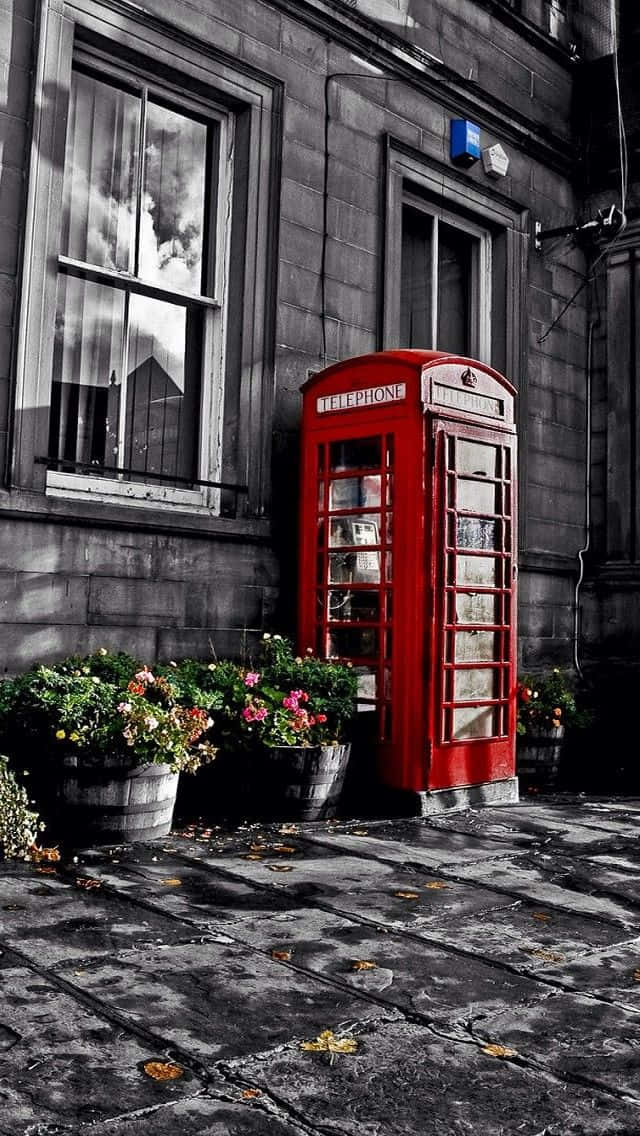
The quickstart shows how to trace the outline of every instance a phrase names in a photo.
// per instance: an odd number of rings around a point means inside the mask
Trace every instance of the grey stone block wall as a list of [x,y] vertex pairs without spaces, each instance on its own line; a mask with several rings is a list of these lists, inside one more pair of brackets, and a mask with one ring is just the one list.
[[[322,366],[321,279],[323,210],[325,77],[328,73],[360,71],[361,76],[334,81],[330,86],[326,310],[327,362],[380,347],[380,280],[384,243],[382,193],[384,134],[390,134],[432,162],[448,164],[449,120],[456,115],[455,102],[444,85],[440,96],[393,74],[376,82],[366,78],[352,52],[356,35],[431,53],[463,77],[470,97],[489,107],[491,126],[483,128],[483,144],[503,140],[512,164],[498,192],[548,227],[573,221],[580,203],[570,179],[572,73],[556,46],[547,49],[533,34],[521,35],[478,0],[358,1],[341,9],[316,1],[317,26],[301,17],[310,6],[257,0],[203,0],[199,6],[144,0],[141,7],[284,84],[278,290],[275,312],[276,378],[274,422],[263,424],[274,436],[275,523],[271,543],[190,536],[54,523],[42,517],[10,518],[0,510],[1,554],[0,652],[5,670],[99,644],[128,647],[147,658],[187,653],[240,652],[274,621],[293,627],[295,594],[297,441],[301,407],[299,389],[309,372]],[[568,660],[571,654],[571,601],[576,555],[584,539],[584,411],[585,305],[577,301],[543,343],[539,339],[570,296],[584,266],[580,254],[548,246],[541,255],[529,248],[522,373],[510,376],[520,390],[524,493],[521,629],[525,665]],[[8,387],[15,348],[15,301],[25,203],[25,138],[31,100],[33,14],[28,0],[0,0],[0,304],[0,448],[6,442],[9,410]],[[464,177],[470,193],[496,191],[478,163]],[[536,145],[513,141],[525,123]],[[320,10],[335,12],[330,30],[320,19]],[[9,508],[12,494],[4,494],[2,508]],[[556,146],[557,159],[543,157]]]

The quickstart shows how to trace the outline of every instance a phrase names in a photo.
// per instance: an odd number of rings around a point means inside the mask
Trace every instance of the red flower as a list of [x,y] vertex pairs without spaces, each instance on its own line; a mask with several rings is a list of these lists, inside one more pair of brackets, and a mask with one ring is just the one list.
[[133,680],[129,682],[127,690],[128,689],[131,693],[139,695],[145,695],[145,686],[139,682]]

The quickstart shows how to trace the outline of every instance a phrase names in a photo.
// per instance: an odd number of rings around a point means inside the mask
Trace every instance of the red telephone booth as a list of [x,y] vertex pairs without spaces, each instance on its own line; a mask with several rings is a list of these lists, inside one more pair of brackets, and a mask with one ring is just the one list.
[[516,466],[513,385],[485,364],[435,351],[401,350],[369,355],[339,363],[312,377],[304,386],[302,498],[301,502],[300,649],[311,645],[319,656],[350,660],[358,672],[358,735],[367,736],[377,757],[377,779],[392,788],[418,793],[422,813],[468,802],[517,800],[515,769],[515,632]]

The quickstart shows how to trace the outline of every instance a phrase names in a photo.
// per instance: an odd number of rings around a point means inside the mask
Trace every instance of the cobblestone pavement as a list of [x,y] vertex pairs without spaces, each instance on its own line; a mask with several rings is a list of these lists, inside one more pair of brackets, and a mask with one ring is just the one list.
[[485,808],[428,820],[242,826],[231,830],[190,826],[157,843],[84,851],[54,864],[2,865],[0,882],[0,1136],[380,1136],[476,1133],[480,1136],[638,1136],[640,1128],[640,800],[551,798],[502,808]]

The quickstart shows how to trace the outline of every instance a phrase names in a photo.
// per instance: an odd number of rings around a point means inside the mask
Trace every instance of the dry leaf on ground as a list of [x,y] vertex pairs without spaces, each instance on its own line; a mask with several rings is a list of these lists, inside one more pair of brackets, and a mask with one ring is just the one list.
[[551,922],[551,916],[547,913],[542,911],[540,912],[532,912],[532,918],[538,921],[543,922]]
[[416,900],[420,898],[419,893],[411,891],[399,890],[394,893],[396,897],[405,899]]
[[282,864],[268,864],[268,869],[275,872],[288,872],[293,870],[290,865]]
[[36,869],[37,873],[46,874],[57,874],[57,869],[52,866],[41,866]]
[[164,879],[160,881],[164,886],[176,887],[182,885],[182,880],[176,877],[170,877]]
[[291,854],[297,852],[297,848],[293,846],[284,844],[274,844],[272,850],[275,852],[282,854]]
[[509,1047],[503,1045],[492,1043],[482,1047],[482,1051],[487,1054],[495,1057],[508,1058],[517,1057],[519,1052]]
[[271,951],[271,957],[278,961],[290,961],[292,957],[293,951],[289,949],[281,950],[275,949]]
[[183,1067],[173,1062],[147,1061],[143,1066],[145,1073],[154,1080],[161,1081],[167,1081],[176,1080],[182,1077],[185,1071]]
[[242,858],[249,861],[263,861],[263,856],[257,853],[249,853],[243,855]]
[[371,960],[354,960],[351,965],[351,969],[354,971],[365,971],[375,969],[377,968],[377,963]]
[[75,882],[77,887],[86,890],[96,889],[101,887],[101,881],[90,877],[77,877]]
[[278,830],[281,835],[294,835],[299,833],[299,826],[295,824],[283,824]]
[[533,948],[528,951],[528,953],[535,957],[547,962],[564,962],[566,956],[560,953],[541,948]]
[[428,889],[435,890],[449,888],[451,885],[443,881],[434,880],[436,881],[429,881],[423,886]]
[[299,1044],[303,1050],[311,1052],[323,1052],[347,1054],[352,1054],[356,1053],[358,1048],[356,1040],[351,1038],[337,1038],[331,1030],[325,1030],[313,1041],[304,1041]]
[[640,982],[640,967],[639,969],[635,969],[633,973],[633,977],[634,981],[639,982]]
[[241,1095],[242,1099],[252,1099],[260,1097],[262,1094],[261,1090],[257,1089],[250,1088],[242,1091]]

